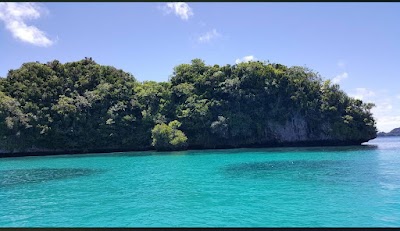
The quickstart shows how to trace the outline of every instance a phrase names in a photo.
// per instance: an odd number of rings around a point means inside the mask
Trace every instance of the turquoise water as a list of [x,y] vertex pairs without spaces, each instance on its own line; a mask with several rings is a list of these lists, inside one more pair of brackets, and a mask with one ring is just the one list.
[[362,146],[344,147],[256,149],[217,150],[174,152],[167,153],[147,152],[12,158],[0,159],[0,227],[190,227],[291,227],[296,226],[305,227],[400,226],[400,138],[378,138]]

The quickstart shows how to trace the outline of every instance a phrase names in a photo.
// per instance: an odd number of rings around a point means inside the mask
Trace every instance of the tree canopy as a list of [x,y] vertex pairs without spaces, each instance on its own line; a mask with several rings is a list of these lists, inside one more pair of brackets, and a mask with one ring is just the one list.
[[337,84],[333,84],[328,80],[324,81],[318,73],[303,67],[289,67],[279,64],[256,61],[224,66],[214,65],[206,65],[201,59],[195,59],[189,64],[182,64],[175,67],[170,82],[156,82],[152,81],[138,82],[131,74],[110,66],[99,65],[89,57],[82,60],[63,64],[56,60],[43,64],[37,62],[25,63],[18,69],[9,71],[7,77],[0,80],[0,149],[21,152],[33,149],[86,151],[115,149],[138,150],[154,148],[162,150],[193,148],[241,147],[254,145],[263,146],[279,143],[316,141],[322,144],[326,141],[346,143],[360,143],[376,137],[375,121],[370,111],[373,105],[347,96]]

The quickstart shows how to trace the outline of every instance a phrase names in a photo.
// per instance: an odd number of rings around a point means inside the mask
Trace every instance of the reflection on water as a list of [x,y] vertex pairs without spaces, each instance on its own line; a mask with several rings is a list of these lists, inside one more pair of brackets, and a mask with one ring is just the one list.
[[371,140],[365,144],[369,146],[378,146],[380,150],[399,150],[400,148],[400,142],[399,137],[378,137],[378,138]]
[[9,186],[22,185],[20,184],[34,183],[47,182],[47,181],[78,177],[87,176],[102,172],[101,170],[98,170],[86,168],[39,168],[37,169],[26,169],[4,170],[0,170],[0,188]]
[[135,152],[128,152],[114,153],[110,155],[102,155],[102,157],[134,157],[157,156],[166,156],[173,155],[171,156],[182,155],[204,155],[227,154],[232,155],[237,154],[241,155],[241,154],[249,152],[253,153],[274,154],[278,153],[299,152],[317,153],[326,152],[335,152],[333,153],[341,152],[345,153],[353,151],[361,151],[374,150],[378,148],[378,145],[366,144],[367,145],[351,146],[340,146],[310,147],[279,147],[257,148],[247,148],[225,149],[216,149],[194,150],[162,152],[151,151]]
[[367,145],[347,146],[327,146],[307,147],[293,147],[275,148],[261,149],[264,151],[269,150],[267,151],[278,152],[319,152],[336,152],[334,153],[341,152],[362,151],[370,150],[374,150],[378,148],[378,146],[377,145],[365,144]]
[[283,153],[292,152],[296,153],[301,152],[315,153],[326,152],[335,152],[333,153],[342,152],[346,153],[353,151],[363,151],[374,150],[378,149],[378,145],[370,142],[360,145],[348,146],[326,146],[304,147],[277,147],[255,148],[245,148],[223,149],[213,149],[195,150],[173,151],[166,151],[160,152],[151,150],[147,151],[116,152],[110,153],[100,153],[80,154],[68,154],[64,155],[48,156],[50,158],[66,158],[71,159],[71,158],[94,157],[111,157],[109,158],[120,157],[124,158],[127,157],[133,157],[164,156],[201,155],[205,155],[212,154],[210,155],[221,154],[242,154],[247,152],[256,153],[263,153],[267,154],[274,153]]

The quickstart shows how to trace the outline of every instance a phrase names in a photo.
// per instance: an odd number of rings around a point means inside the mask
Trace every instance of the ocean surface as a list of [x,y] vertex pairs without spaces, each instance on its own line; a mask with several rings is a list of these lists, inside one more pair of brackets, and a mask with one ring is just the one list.
[[248,149],[213,150],[159,153],[155,152],[138,152],[122,153],[11,158],[0,159],[0,227],[391,227],[400,227],[400,137],[385,137],[375,139],[361,146],[337,147]]

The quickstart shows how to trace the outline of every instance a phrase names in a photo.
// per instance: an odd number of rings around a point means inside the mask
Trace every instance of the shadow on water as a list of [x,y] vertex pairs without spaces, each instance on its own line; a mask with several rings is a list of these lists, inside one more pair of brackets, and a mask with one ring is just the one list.
[[196,155],[219,154],[232,154],[255,153],[263,153],[267,154],[270,153],[305,152],[313,153],[314,152],[318,153],[323,152],[344,152],[359,151],[374,150],[379,147],[375,145],[366,144],[368,145],[350,146],[332,146],[310,147],[279,147],[257,148],[246,148],[224,149],[215,149],[193,150],[178,151],[164,152],[148,151],[140,152],[130,152],[114,153],[108,156],[138,157],[143,156],[157,156],[190,155]]
[[376,145],[359,145],[355,146],[327,146],[307,147],[292,147],[272,148],[268,148],[260,149],[260,151],[271,152],[336,152],[345,152],[358,151],[373,150],[378,148],[378,146]]
[[378,145],[368,144],[362,144],[364,145],[350,146],[328,146],[306,147],[277,147],[255,148],[243,148],[221,149],[211,149],[195,150],[173,151],[158,152],[153,150],[145,151],[118,152],[108,153],[101,153],[79,154],[71,154],[51,156],[46,156],[49,158],[71,158],[94,157],[133,157],[131,158],[154,156],[183,156],[188,155],[227,154],[233,154],[256,153],[275,154],[291,152],[295,153],[304,152],[313,153],[328,152],[342,152],[361,151],[378,149]]
[[354,178],[360,181],[370,181],[376,178],[373,172],[371,164],[366,164],[358,165],[352,161],[340,160],[295,160],[293,161],[271,161],[234,164],[221,168],[222,174],[229,178],[233,178],[262,179],[266,180],[274,178],[307,181],[313,181],[315,180],[334,183],[343,183]]
[[104,172],[104,170],[93,169],[83,168],[40,168],[36,169],[26,169],[4,170],[0,170],[0,188],[32,183],[41,183],[50,181],[79,177],[88,176]]
[[348,165],[346,161],[338,160],[333,161],[329,160],[311,161],[299,160],[294,161],[269,161],[265,162],[245,163],[231,165],[224,168],[223,169],[226,173],[231,174],[235,176],[246,175],[250,173],[260,174],[261,175],[265,173],[281,171],[305,171],[322,169],[331,168],[335,166],[341,166]]

